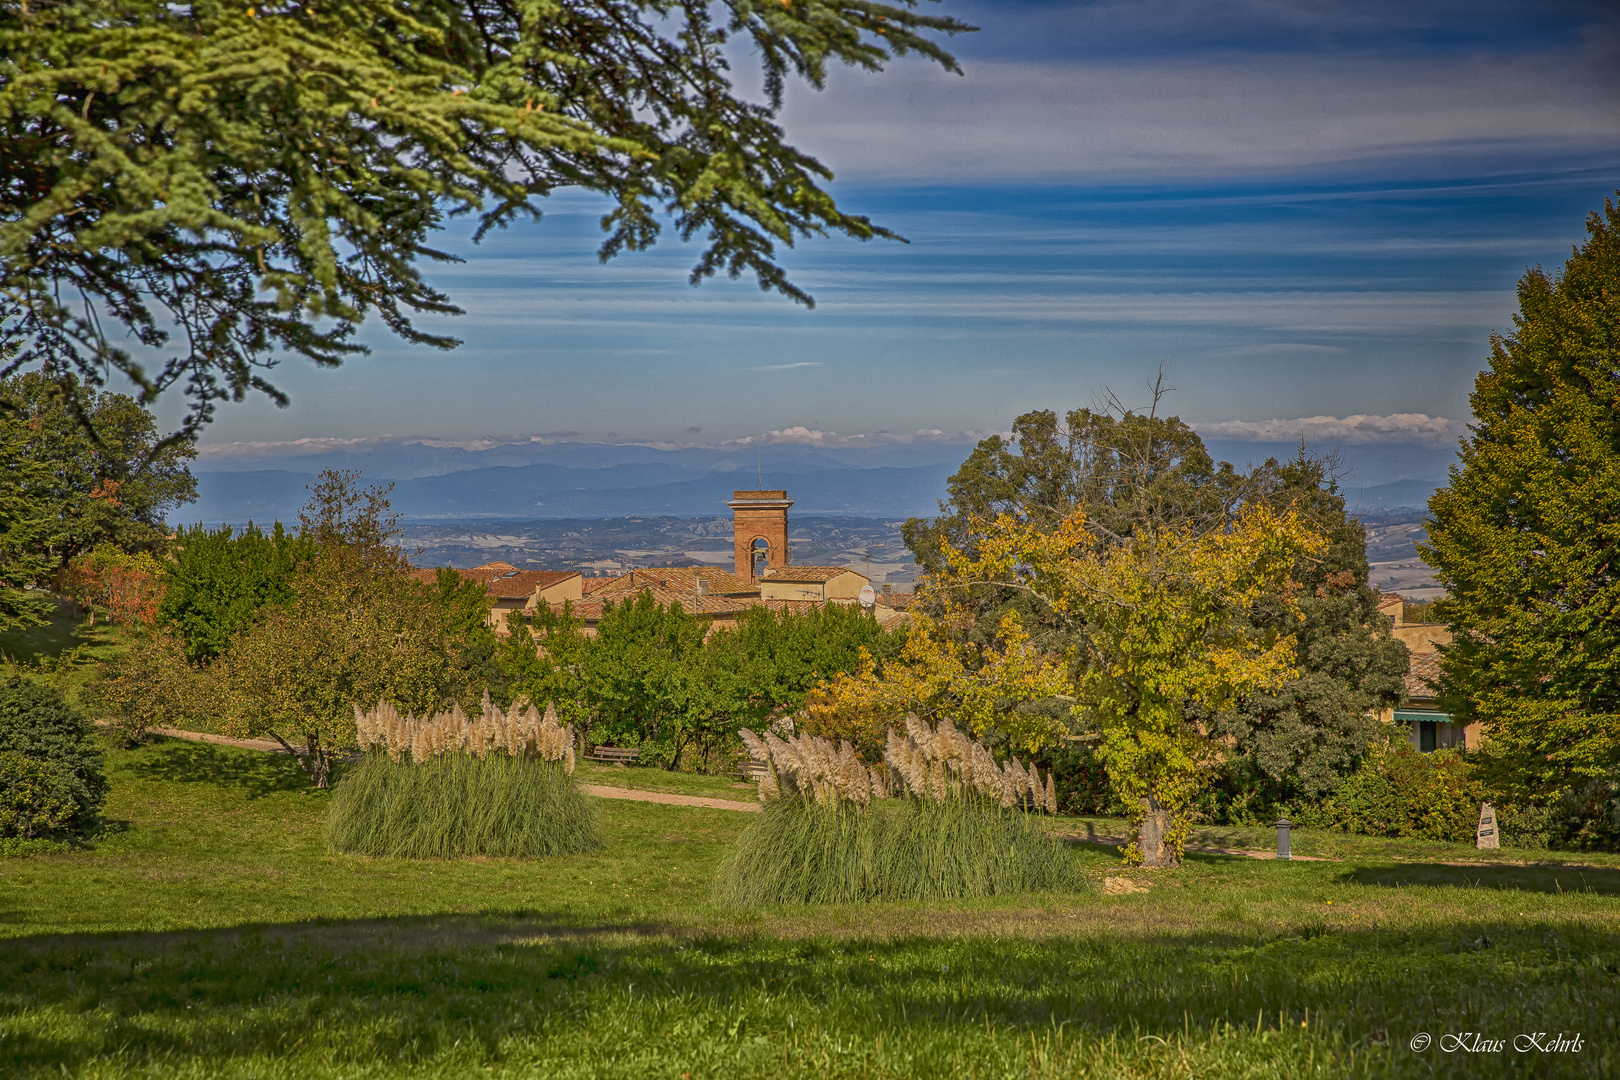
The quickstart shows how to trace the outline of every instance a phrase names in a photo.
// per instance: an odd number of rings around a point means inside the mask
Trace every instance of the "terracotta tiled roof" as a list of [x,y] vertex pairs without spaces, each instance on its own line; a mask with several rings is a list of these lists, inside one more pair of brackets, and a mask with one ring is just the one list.
[[759,587],[721,569],[705,567],[637,568],[592,589],[592,595],[613,596],[638,593],[646,585],[696,595],[698,580],[702,580],[709,595],[732,597],[758,596]]
[[1403,604],[1406,600],[1399,593],[1389,592],[1387,593],[1380,593],[1377,595],[1376,608],[1381,609],[1399,604]]
[[901,611],[882,620],[879,625],[881,630],[888,631],[893,631],[911,622],[912,616],[910,612]]
[[[527,598],[540,588],[545,588],[574,576],[578,576],[578,572],[551,571],[494,571],[485,566],[471,569],[457,569],[456,573],[466,581],[476,581],[485,585],[487,591],[498,600]],[[410,576],[431,585],[436,581],[438,568],[426,568],[411,572]]]
[[1439,653],[1429,652],[1418,652],[1411,655],[1409,672],[1404,681],[1406,695],[1410,698],[1432,698],[1437,694],[1441,668],[1441,659]]
[[768,580],[794,583],[811,582],[826,582],[846,572],[851,572],[863,577],[867,577],[848,566],[788,566],[771,570],[767,576]]
[[517,567],[509,563],[501,561],[495,561],[476,566],[470,569],[477,571],[497,572],[516,571]]
[[[592,599],[584,599],[586,600],[571,602],[570,609],[573,615],[587,623],[596,622],[602,618],[604,606],[604,601]],[[558,601],[550,605],[560,613],[564,605]]]
[[879,592],[876,599],[877,603],[898,611],[907,610],[911,607],[914,600],[914,594],[894,592],[886,593]]
[[582,577],[582,595],[589,596],[599,589],[610,585],[618,580],[616,577]]

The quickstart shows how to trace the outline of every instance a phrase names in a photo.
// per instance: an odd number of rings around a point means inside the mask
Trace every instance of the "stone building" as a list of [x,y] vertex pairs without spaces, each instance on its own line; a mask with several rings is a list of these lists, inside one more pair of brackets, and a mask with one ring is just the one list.
[[[522,571],[506,562],[494,562],[455,571],[463,580],[481,582],[493,600],[488,622],[499,634],[508,632],[507,617],[512,610],[532,613],[540,603],[561,605],[568,601],[579,602],[583,595],[583,574],[570,571]],[[413,571],[410,576],[429,585],[435,584],[439,570],[435,567]]]
[[741,613],[761,604],[777,611],[806,611],[829,603],[864,604],[886,626],[898,625],[906,616],[891,605],[888,589],[881,594],[870,593],[870,578],[846,566],[798,566],[791,564],[787,514],[793,503],[784,489],[767,490],[737,490],[727,505],[733,510],[734,572],[708,567],[673,567],[633,569],[618,577],[582,579],[582,597],[575,598],[570,610],[582,619],[587,634],[594,634],[608,604],[629,601],[644,593],[663,605],[678,601],[685,612],[707,620],[712,627],[734,624]]
[[1423,752],[1452,747],[1478,748],[1481,736],[1481,725],[1477,722],[1465,725],[1452,722],[1450,715],[1441,710],[1437,699],[1440,670],[1440,655],[1437,647],[1450,644],[1452,636],[1444,623],[1406,621],[1407,600],[1397,593],[1380,594],[1378,610],[1392,619],[1392,636],[1408,645],[1411,664],[1405,683],[1405,695],[1399,707],[1384,710],[1383,717],[1387,722],[1408,725],[1413,746]]

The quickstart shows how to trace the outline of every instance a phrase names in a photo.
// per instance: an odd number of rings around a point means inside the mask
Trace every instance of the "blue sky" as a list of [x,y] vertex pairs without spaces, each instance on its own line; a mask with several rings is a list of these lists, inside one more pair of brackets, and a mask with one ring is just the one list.
[[785,254],[785,264],[819,302],[810,312],[741,280],[685,284],[695,252],[673,243],[602,266],[595,261],[597,200],[572,193],[551,200],[541,225],[514,227],[474,247],[455,234],[445,244],[469,261],[432,275],[468,312],[445,327],[466,343],[450,355],[402,345],[369,331],[374,354],[331,372],[286,365],[275,378],[295,399],[288,411],[257,403],[223,409],[205,444],[416,435],[457,442],[535,436],[707,444],[777,432],[808,441],[937,430],[945,439],[1000,429],[1028,408],[1094,406],[1108,389],[1138,405],[1161,364],[1175,390],[1168,407],[1215,436],[1417,441],[1454,439],[1492,330],[1510,327],[1514,283],[1529,265],[1558,266],[1583,236],[1582,219],[1620,184],[1620,17],[1602,3],[1249,2],[947,3],[938,8],[984,28],[951,42],[967,73],[962,78],[910,60],[879,76],[837,71],[825,92],[791,91],[785,121],[791,136],[837,171],[840,201],[907,235],[910,244],[817,240]]

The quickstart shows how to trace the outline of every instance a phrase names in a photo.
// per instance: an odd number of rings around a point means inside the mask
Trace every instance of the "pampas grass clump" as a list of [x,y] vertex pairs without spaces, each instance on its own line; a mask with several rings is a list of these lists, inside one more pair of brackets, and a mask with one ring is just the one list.
[[356,712],[361,745],[369,751],[361,764],[347,772],[333,791],[327,829],[328,846],[333,852],[412,858],[444,858],[473,855],[534,858],[596,850],[603,845],[595,806],[573,780],[572,733],[558,726],[549,708],[543,721],[534,708],[499,711],[485,697],[481,716],[469,720],[459,710],[420,720],[400,716],[385,704],[369,713]]
[[1036,828],[1028,815],[976,798],[941,802],[913,799],[888,799],[864,809],[781,800],[767,803],[721,866],[714,896],[719,903],[735,906],[909,900],[926,901],[982,897],[1064,888],[1075,884],[1073,861],[1061,844]]
[[1053,782],[1012,759],[998,766],[988,751],[943,719],[935,729],[910,715],[905,737],[890,730],[883,771],[865,769],[850,746],[811,736],[783,740],[768,733],[763,740],[746,729],[741,734],[752,755],[768,766],[759,788],[764,811],[750,824],[722,866],[714,893],[720,903],[738,905],[973,898],[1064,887],[1073,883],[1073,863],[1061,844],[1037,829],[1024,809],[1056,811]]

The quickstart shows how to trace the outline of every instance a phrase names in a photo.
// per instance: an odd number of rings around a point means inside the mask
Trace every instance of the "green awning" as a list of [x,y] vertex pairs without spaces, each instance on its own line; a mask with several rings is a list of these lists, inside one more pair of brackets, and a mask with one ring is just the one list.
[[1394,720],[1398,722],[1432,722],[1449,723],[1451,719],[1449,714],[1436,711],[1397,709],[1394,714]]

